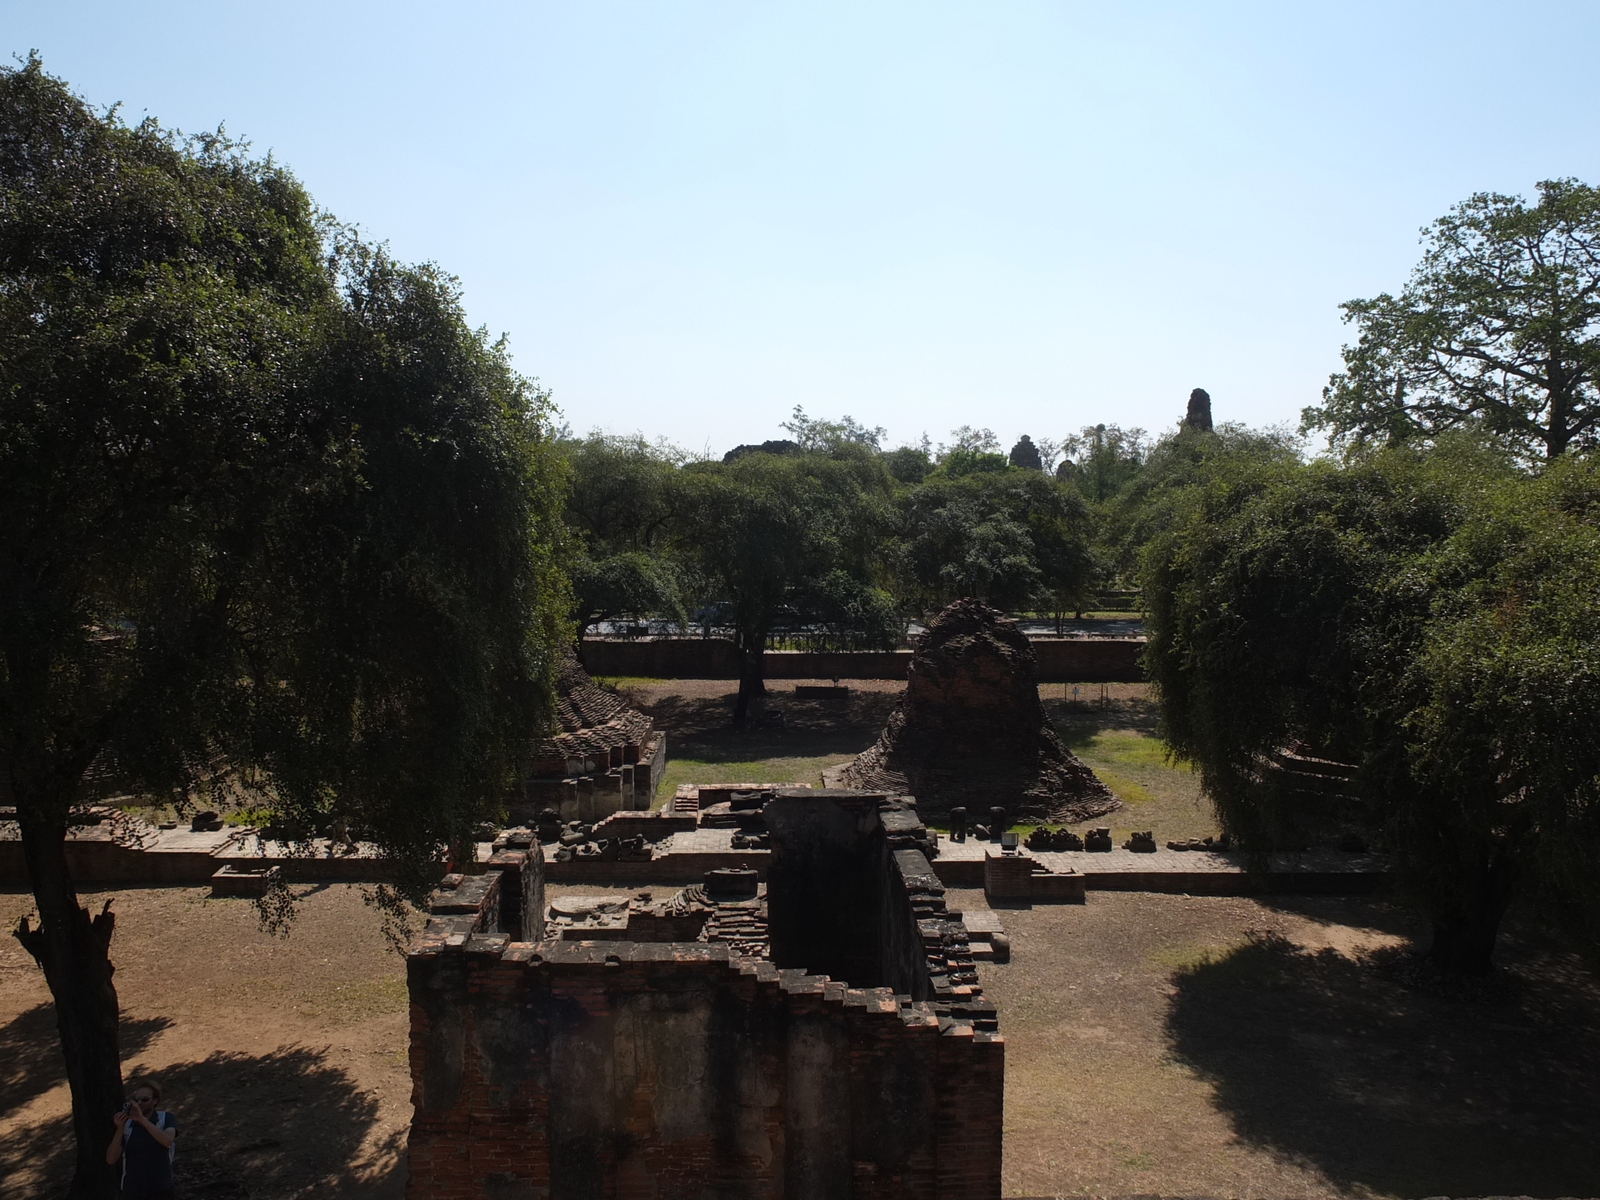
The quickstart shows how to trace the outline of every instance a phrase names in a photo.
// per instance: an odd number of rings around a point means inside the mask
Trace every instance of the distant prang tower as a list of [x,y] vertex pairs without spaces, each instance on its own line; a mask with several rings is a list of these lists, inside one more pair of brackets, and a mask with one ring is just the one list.
[[1208,432],[1213,430],[1211,407],[1211,399],[1207,391],[1201,388],[1194,388],[1190,395],[1184,425],[1203,431]]

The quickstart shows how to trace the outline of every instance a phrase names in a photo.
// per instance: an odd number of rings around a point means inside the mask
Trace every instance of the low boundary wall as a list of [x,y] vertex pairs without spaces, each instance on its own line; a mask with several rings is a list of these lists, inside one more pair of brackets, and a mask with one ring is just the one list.
[[[225,844],[217,849],[168,847],[159,844],[147,849],[121,845],[106,839],[70,839],[64,844],[67,862],[75,884],[81,887],[152,886],[177,887],[208,885],[219,868],[231,867],[237,872],[256,872],[277,866],[288,883],[379,883],[393,879],[393,867],[386,861],[367,853],[344,855],[249,854],[238,844]],[[0,890],[28,890],[29,878],[20,840],[0,840]]]
[[[738,655],[733,642],[723,638],[647,640],[584,639],[583,646],[584,665],[591,675],[675,679],[738,679]],[[1030,638],[1038,663],[1040,683],[1079,682],[1143,682],[1146,678],[1140,662],[1146,643],[1144,638]],[[912,650],[839,652],[768,651],[764,656],[766,679],[906,679]]]
[[[1244,854],[1160,851],[1147,855],[1118,848],[1109,852],[1031,852],[1027,856],[1049,870],[1077,873],[1088,891],[1128,891],[1206,895],[1311,894],[1336,895],[1366,895],[1382,891],[1393,883],[1388,863],[1381,856],[1324,850],[1270,854],[1265,872],[1250,873]],[[992,844],[979,842],[955,843],[944,840],[931,867],[947,888],[979,888],[985,886],[985,858]]]

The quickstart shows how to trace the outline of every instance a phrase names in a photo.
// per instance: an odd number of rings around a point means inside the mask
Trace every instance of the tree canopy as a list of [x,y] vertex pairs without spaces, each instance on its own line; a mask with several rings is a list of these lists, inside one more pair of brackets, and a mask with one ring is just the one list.
[[[973,595],[1013,608],[1078,605],[1097,579],[1090,543],[1092,516],[1073,488],[1043,471],[1043,456],[1027,437],[1018,440],[1040,465],[1012,466],[990,430],[957,429],[935,457],[928,444],[882,449],[882,429],[868,429],[852,418],[811,418],[799,407],[784,427],[794,438],[736,447],[719,462],[699,461],[667,446],[600,434],[563,443],[574,477],[567,509],[575,623],[580,631],[622,616],[665,618],[680,627],[691,610],[708,626],[731,623],[740,642],[746,629],[813,645],[888,647],[898,639],[905,618],[925,616],[958,596]],[[775,599],[751,600],[769,581]]]
[[1304,410],[1306,429],[1327,429],[1335,443],[1354,446],[1436,436],[1446,430],[1472,426],[1524,456],[1554,458],[1571,448],[1595,445],[1600,417],[1600,192],[1573,179],[1539,183],[1539,201],[1530,207],[1521,197],[1476,193],[1423,231],[1424,256],[1402,293],[1346,302],[1344,318],[1360,331],[1356,345],[1344,347],[1345,370],[1332,376],[1321,406]]
[[1140,472],[1151,449],[1149,438],[1141,428],[1124,429],[1117,425],[1098,424],[1064,439],[1060,447],[1064,457],[1056,472],[1058,478],[1072,482],[1085,499],[1102,505],[1119,494]]
[[566,561],[573,592],[576,631],[580,640],[598,622],[658,615],[684,620],[686,583],[681,558],[670,551],[682,514],[682,492],[676,468],[681,456],[667,448],[651,445],[642,439],[596,434],[561,446],[571,468],[571,484],[566,504],[566,520],[572,534]]
[[835,421],[807,416],[802,406],[796,405],[789,421],[783,423],[781,427],[791,434],[801,452],[837,453],[847,446],[861,447],[873,451],[879,451],[887,431],[882,427],[866,427],[847,414]]
[[122,1102],[108,912],[93,920],[77,900],[63,844],[91,764],[132,790],[183,797],[210,786],[236,788],[307,836],[335,824],[377,844],[413,897],[435,882],[437,852],[497,810],[522,749],[548,719],[551,664],[567,604],[555,556],[564,466],[551,452],[545,396],[510,370],[502,349],[467,327],[453,281],[434,269],[402,266],[320,215],[292,175],[218,135],[183,139],[148,120],[133,128],[89,108],[35,61],[0,72],[0,472],[0,785],[15,806],[39,918],[16,932],[43,969],[57,1006],[79,1148],[73,1195],[108,1196],[116,1186],[103,1154],[109,1116]]
[[952,478],[935,475],[920,487],[906,491],[900,499],[900,596],[909,610],[922,614],[934,612],[956,599],[971,596],[1012,611],[1057,603],[1072,608],[1097,580],[1089,545],[1089,512],[1076,493],[1037,470],[1003,467],[995,471],[972,471]]
[[834,644],[889,649],[901,631],[875,554],[887,527],[889,478],[877,459],[855,455],[778,456],[755,453],[728,463],[696,463],[685,470],[686,511],[683,543],[717,598],[727,602],[742,666],[735,722],[747,721],[752,703],[764,692],[763,657],[769,637],[779,631],[821,630]]
[[[1226,826],[1254,851],[1292,844],[1341,825],[1368,830],[1393,857],[1403,882],[1434,924],[1434,957],[1450,970],[1486,971],[1500,918],[1517,889],[1541,891],[1592,927],[1600,908],[1593,875],[1600,844],[1600,756],[1591,733],[1600,707],[1600,679],[1591,666],[1600,652],[1600,477],[1593,462],[1577,458],[1540,478],[1524,475],[1497,452],[1449,439],[1430,453],[1398,448],[1345,466],[1218,458],[1182,495],[1170,526],[1153,540],[1145,570],[1150,672],[1159,692],[1166,738],[1175,754],[1196,764]],[[1277,755],[1294,750],[1354,765],[1354,800],[1328,808],[1274,767]]]

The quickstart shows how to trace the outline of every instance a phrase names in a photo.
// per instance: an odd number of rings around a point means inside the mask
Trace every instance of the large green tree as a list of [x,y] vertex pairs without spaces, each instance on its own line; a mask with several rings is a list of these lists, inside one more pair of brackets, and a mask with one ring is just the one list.
[[682,536],[710,590],[706,600],[725,604],[741,661],[735,724],[746,724],[753,704],[764,694],[764,653],[774,633],[821,634],[826,644],[891,649],[901,630],[889,595],[882,585],[885,572],[877,553],[890,528],[889,477],[878,457],[863,446],[842,446],[833,454],[776,455],[752,452],[727,463],[697,463],[685,468],[686,514]]
[[[1576,458],[1540,479],[1524,475],[1495,453],[1447,438],[1429,453],[1395,449],[1346,466],[1217,459],[1184,492],[1171,522],[1149,548],[1144,579],[1150,641],[1147,662],[1160,697],[1166,736],[1176,755],[1196,764],[1226,826],[1257,852],[1350,825],[1367,829],[1393,857],[1402,883],[1434,926],[1434,960],[1451,971],[1488,971],[1499,921],[1516,892],[1541,892],[1594,927],[1600,859],[1600,753],[1592,734],[1600,707],[1600,617],[1600,485],[1593,463]],[[1296,747],[1355,766],[1352,800],[1332,804],[1275,766],[1282,751]]]
[[1289,466],[1301,463],[1300,441],[1283,429],[1254,430],[1235,423],[1223,423],[1208,431],[1183,424],[1145,449],[1136,464],[1123,457],[1123,467],[1137,466],[1121,474],[1120,481],[1103,502],[1093,503],[1095,522],[1095,554],[1104,576],[1126,585],[1137,585],[1144,549],[1172,524],[1186,500],[1188,489],[1209,480],[1217,471],[1236,472],[1248,464]]
[[1423,231],[1424,256],[1402,293],[1346,302],[1344,318],[1360,331],[1356,344],[1344,348],[1345,370],[1332,377],[1322,405],[1304,410],[1307,429],[1327,429],[1336,443],[1353,445],[1432,437],[1447,429],[1474,426],[1525,456],[1549,458],[1596,442],[1600,417],[1600,191],[1571,179],[1541,182],[1538,203],[1530,206],[1520,198],[1488,193],[1474,195]]
[[0,542],[0,790],[16,810],[38,917],[15,932],[42,968],[55,1001],[78,1147],[72,1195],[104,1198],[117,1190],[103,1152],[122,1098],[109,910],[92,917],[79,902],[64,847],[91,765],[137,791],[177,797],[222,778],[303,831],[338,825],[382,847],[403,890],[419,895],[438,852],[498,806],[523,743],[547,719],[551,648],[562,634],[565,595],[549,549],[560,513],[561,471],[545,433],[544,402],[464,320],[452,282],[433,270],[402,267],[323,222],[291,175],[217,136],[183,141],[148,120],[133,128],[88,107],[35,61],[0,73]]
[[562,445],[571,467],[571,485],[565,516],[573,535],[568,560],[580,654],[582,637],[597,623],[628,617],[663,616],[683,620],[687,561],[676,551],[674,539],[683,516],[683,493],[677,470],[683,456],[669,448],[648,443],[641,438],[597,434]]
[[790,433],[801,452],[830,454],[846,451],[851,447],[864,447],[878,452],[888,431],[882,427],[866,427],[847,414],[836,420],[809,417],[801,405],[796,405],[789,421],[782,423],[781,428]]
[[997,454],[998,470],[978,470],[952,478],[942,471],[900,494],[902,540],[898,556],[901,600],[909,610],[926,615],[963,596],[976,597],[1003,609],[1024,610],[1043,605],[1073,606],[1095,584],[1095,570],[1089,547],[1090,515],[1076,491],[1040,471],[1009,467]]
[[1085,499],[1096,504],[1104,504],[1118,495],[1137,477],[1151,451],[1149,438],[1142,428],[1123,429],[1117,425],[1100,424],[1083,428],[1079,434],[1067,436],[1059,446],[1064,458],[1056,470],[1057,479],[1072,482]]

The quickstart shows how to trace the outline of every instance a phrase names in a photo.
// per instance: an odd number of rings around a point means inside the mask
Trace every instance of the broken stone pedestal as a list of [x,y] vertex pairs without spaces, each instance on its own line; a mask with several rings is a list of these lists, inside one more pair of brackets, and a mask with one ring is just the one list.
[[236,867],[230,864],[222,867],[211,876],[211,897],[216,898],[260,898],[266,895],[270,882],[270,867],[256,870]]
[[986,853],[984,864],[984,890],[989,901],[1012,901],[1052,903],[1084,903],[1086,898],[1086,878],[1074,869],[1055,873],[1028,855],[1020,853]]

